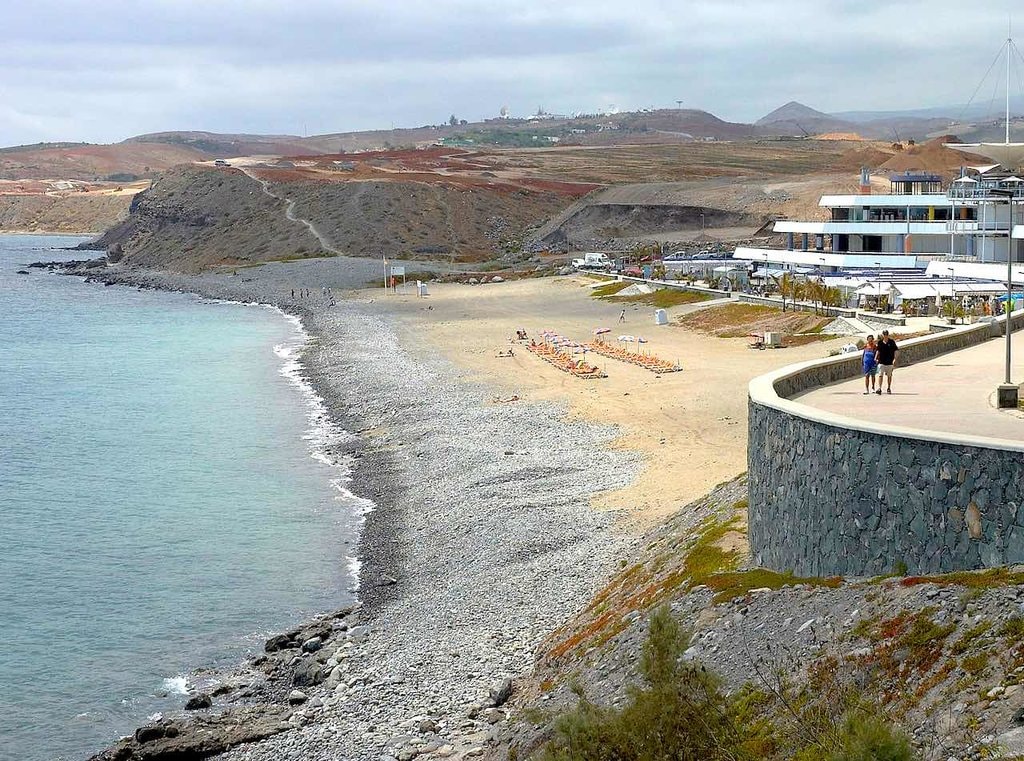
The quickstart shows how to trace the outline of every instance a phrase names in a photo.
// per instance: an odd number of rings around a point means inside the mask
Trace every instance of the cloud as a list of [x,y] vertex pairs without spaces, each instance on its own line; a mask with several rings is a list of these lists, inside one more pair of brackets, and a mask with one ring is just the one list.
[[145,3],[104,0],[44,0],[7,11],[0,60],[0,144],[54,140],[114,141],[138,133],[172,129],[207,129],[216,131],[313,133],[437,123],[453,112],[467,120],[494,115],[506,104],[513,113],[530,114],[539,106],[560,112],[674,105],[677,100],[732,120],[751,120],[794,98],[822,110],[891,109],[962,103],[970,97],[1004,38],[1009,1],[970,8],[945,0],[907,0],[901,3],[797,0],[713,2],[570,0],[436,0],[430,4],[398,0],[386,4],[321,0],[297,4],[259,0],[153,0]]

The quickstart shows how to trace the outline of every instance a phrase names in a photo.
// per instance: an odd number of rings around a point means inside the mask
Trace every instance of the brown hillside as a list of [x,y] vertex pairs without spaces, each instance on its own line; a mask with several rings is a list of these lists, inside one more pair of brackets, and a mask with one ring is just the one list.
[[26,232],[99,233],[127,216],[132,196],[127,194],[111,194],[83,193],[74,195],[60,196],[40,194],[0,194],[0,230]]
[[209,156],[191,147],[153,143],[123,143],[111,145],[87,145],[62,148],[33,148],[0,152],[0,179],[42,179],[103,180],[115,175],[153,176],[178,164],[204,160]]
[[151,189],[134,197],[128,218],[108,231],[97,241],[96,246],[132,265],[180,271],[197,271],[217,265],[246,263],[324,255],[319,242],[302,224],[286,219],[284,203],[265,195],[254,181],[238,170],[220,170],[209,166],[185,165],[170,170],[155,182]]
[[944,143],[957,143],[960,139],[953,135],[944,135],[897,153],[882,165],[880,169],[893,172],[900,172],[918,170],[941,173],[950,172],[970,163],[987,163],[986,159],[961,152],[945,147]]
[[883,149],[880,144],[869,144],[862,147],[856,147],[849,150],[840,157],[833,168],[838,171],[856,171],[863,167],[877,169],[894,157],[894,152],[890,149]]
[[[337,157],[278,162],[279,166],[259,166],[240,170],[199,164],[172,168],[133,203],[129,218],[103,236],[97,245],[134,265],[193,271],[215,266],[325,255],[329,254],[303,223],[287,219],[285,198],[293,204],[292,215],[311,222],[332,248],[344,254],[470,261],[488,260],[517,252],[529,229],[567,206],[594,185],[529,179],[521,182],[485,176],[480,169],[458,171],[458,167],[478,161],[462,152],[437,150],[361,155],[356,162]],[[268,195],[257,180],[267,183]]]

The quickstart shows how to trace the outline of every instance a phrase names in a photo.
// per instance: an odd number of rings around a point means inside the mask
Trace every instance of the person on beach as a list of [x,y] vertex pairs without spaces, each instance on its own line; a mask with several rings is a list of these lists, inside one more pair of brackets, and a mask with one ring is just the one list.
[[899,351],[896,343],[890,336],[888,330],[883,330],[880,341],[877,346],[876,355],[881,377],[878,381],[878,387],[875,394],[882,395],[882,379],[886,379],[886,393],[891,394],[891,388],[893,371]]
[[864,378],[865,388],[864,395],[867,395],[875,391],[878,364],[877,359],[877,346],[873,335],[867,335],[866,342],[862,354],[862,367]]
[[619,323],[624,323],[625,321],[625,316],[626,312],[624,308],[620,311],[619,319]]

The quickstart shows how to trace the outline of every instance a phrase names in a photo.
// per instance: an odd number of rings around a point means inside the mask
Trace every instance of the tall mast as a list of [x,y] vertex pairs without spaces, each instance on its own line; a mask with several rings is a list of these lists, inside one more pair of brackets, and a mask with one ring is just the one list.
[[1010,143],[1010,64],[1013,47],[1012,42],[1012,15],[1008,21],[1008,37],[1006,45],[1006,110],[1005,141],[1006,145]]

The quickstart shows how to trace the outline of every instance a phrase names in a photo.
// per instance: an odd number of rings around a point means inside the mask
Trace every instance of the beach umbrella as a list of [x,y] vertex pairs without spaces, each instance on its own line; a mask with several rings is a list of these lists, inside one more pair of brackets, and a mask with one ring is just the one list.
[[635,337],[631,335],[619,335],[617,340],[623,342],[631,342],[635,340]]
[[636,340],[637,346],[637,351],[639,354],[639,345],[642,343],[647,343],[647,339],[637,336],[635,340]]
[[601,335],[606,334],[611,332],[611,328],[603,327],[601,328],[597,328],[593,330],[593,335]]

